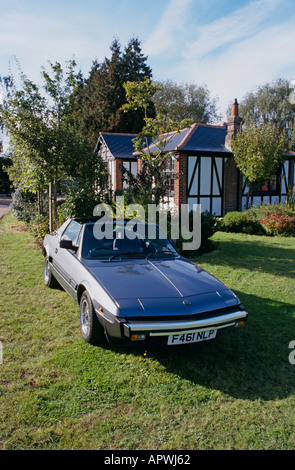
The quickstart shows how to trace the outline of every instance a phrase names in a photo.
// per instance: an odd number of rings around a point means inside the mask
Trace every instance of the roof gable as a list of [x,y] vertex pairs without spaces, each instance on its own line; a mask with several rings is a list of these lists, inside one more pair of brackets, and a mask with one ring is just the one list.
[[193,129],[191,133],[183,144],[179,150],[188,151],[195,151],[218,152],[222,152],[231,153],[229,149],[226,148],[225,144],[225,140],[227,132],[227,126],[211,125],[196,124],[195,128]]
[[[205,152],[232,153],[225,145],[225,141],[227,132],[227,128],[226,124],[222,125],[208,125],[196,123],[189,127],[184,129],[179,132],[173,132],[166,134],[162,139],[167,141],[163,152],[175,152],[179,151],[190,152]],[[113,158],[118,159],[134,159],[137,155],[134,150],[133,140],[137,134],[121,134],[101,132],[96,147],[97,151],[104,142]],[[158,150],[156,140],[148,147],[151,152]]]
[[[227,132],[227,125],[208,125],[195,123],[191,127],[183,129],[179,132],[173,132],[162,137],[166,144],[163,150],[165,152],[181,151],[190,152],[200,151],[207,152],[220,152],[231,153],[229,149],[225,145],[225,140]],[[157,145],[156,142],[150,145],[149,150],[152,152],[157,150]]]
[[96,148],[98,150],[103,140],[104,144],[105,143],[113,157],[116,159],[134,159],[134,148],[132,140],[136,137],[136,134],[117,134],[101,132]]

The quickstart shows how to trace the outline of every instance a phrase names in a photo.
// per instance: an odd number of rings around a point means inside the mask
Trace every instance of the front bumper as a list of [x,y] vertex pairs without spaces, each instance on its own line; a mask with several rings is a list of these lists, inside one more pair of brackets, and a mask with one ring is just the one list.
[[99,318],[105,329],[107,338],[110,343],[120,341],[124,341],[131,342],[141,340],[150,340],[158,338],[166,338],[172,335],[177,335],[210,331],[215,330],[225,330],[233,327],[242,326],[247,321],[248,313],[241,304],[238,306],[190,316],[151,317],[147,318],[140,317],[124,318],[108,315],[104,312],[96,310]]
[[240,322],[244,322],[247,320],[248,314],[245,310],[237,310],[206,318],[190,320],[154,321],[128,321],[123,324],[124,336],[129,338],[133,335],[138,334],[145,334],[151,336],[166,336],[185,333],[191,333],[215,329],[220,329],[238,326]]

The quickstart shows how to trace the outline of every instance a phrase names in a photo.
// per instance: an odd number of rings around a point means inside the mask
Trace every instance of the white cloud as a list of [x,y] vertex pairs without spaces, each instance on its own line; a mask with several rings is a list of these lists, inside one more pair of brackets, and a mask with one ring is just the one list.
[[145,52],[150,56],[159,55],[170,49],[175,45],[176,37],[176,33],[183,29],[187,18],[188,10],[193,1],[194,0],[171,0],[161,17],[158,24],[149,36],[144,45]]
[[[47,61],[65,61],[70,59],[75,56],[79,65],[86,61],[90,69],[91,61],[98,56],[104,56],[110,45],[106,43],[109,38],[107,28],[103,25],[98,28],[93,28],[96,23],[95,18],[87,18],[87,26],[85,18],[80,18],[73,16],[72,19],[53,14],[43,15],[37,12],[27,12],[22,10],[6,13],[3,19],[0,30],[0,42],[2,51],[1,58],[4,65],[4,57],[7,57],[7,70],[0,70],[4,75],[8,73],[9,61],[13,66],[14,57],[17,57],[24,72],[33,80],[40,80],[40,74],[41,66],[47,66]],[[85,26],[89,33],[91,30],[91,34],[85,34]]]
[[[74,0],[45,2],[34,0],[0,0],[7,6],[1,13],[0,43],[1,47],[0,63],[2,76],[7,74],[9,61],[13,62],[13,56],[17,57],[24,72],[35,82],[40,81],[41,66],[47,66],[47,60],[63,62],[74,57],[86,76],[95,57],[100,61],[110,53],[109,46],[115,36],[125,43],[132,35],[143,39],[142,48],[157,80],[171,79],[180,82],[193,82],[207,85],[213,96],[219,97],[222,112],[234,98],[242,99],[245,93],[255,86],[291,72],[295,80],[294,51],[295,35],[294,0],[248,0],[242,8],[239,2],[213,0],[206,2],[202,0],[151,0],[147,2],[135,0],[115,0],[115,7],[107,0],[87,0],[85,6]],[[210,21],[221,12],[224,16]],[[230,6],[230,13],[225,13]]]
[[197,58],[201,58],[214,51],[237,41],[251,36],[257,33],[258,28],[272,11],[282,2],[278,0],[256,0],[241,8],[209,24],[202,26],[197,26],[196,29],[198,36],[196,40],[186,44],[186,49],[183,55],[188,59]]
[[[200,24],[197,7],[194,16],[189,17],[191,1],[171,0],[166,10],[160,18],[156,28],[150,35],[144,47],[149,56],[153,60],[163,61],[169,52],[173,62],[165,61],[166,69],[162,70],[161,74],[179,82],[194,82],[198,84],[206,84],[214,97],[219,97],[220,110],[223,114],[236,97],[241,101],[246,93],[256,86],[282,76],[286,73],[287,67],[294,63],[294,46],[295,41],[294,16],[283,22],[279,15],[284,7],[290,6],[289,0],[252,0],[242,7],[237,8],[226,15],[206,24]],[[163,68],[159,62],[159,69]]]
[[222,111],[225,111],[228,105],[232,103],[235,98],[241,101],[246,93],[259,85],[272,81],[277,78],[285,76],[286,72],[294,63],[294,45],[295,41],[294,17],[280,24],[266,28],[260,32],[234,44],[220,52],[219,55],[209,55],[203,58],[191,58],[183,63],[183,67],[181,73],[186,76],[188,81],[194,81],[207,83],[209,90],[214,90],[214,95],[218,96]]

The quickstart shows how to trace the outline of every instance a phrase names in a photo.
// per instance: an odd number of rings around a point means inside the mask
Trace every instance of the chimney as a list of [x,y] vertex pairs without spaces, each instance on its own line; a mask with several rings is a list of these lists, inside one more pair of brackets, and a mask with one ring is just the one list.
[[231,149],[231,142],[240,128],[242,122],[242,118],[240,117],[239,116],[239,108],[238,110],[239,105],[237,101],[237,99],[235,99],[235,101],[232,106],[232,114],[227,123],[227,133],[225,141],[225,146],[229,149]]

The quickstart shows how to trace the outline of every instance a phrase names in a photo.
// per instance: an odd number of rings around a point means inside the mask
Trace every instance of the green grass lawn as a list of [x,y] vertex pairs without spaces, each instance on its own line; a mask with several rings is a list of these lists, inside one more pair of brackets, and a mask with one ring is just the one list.
[[215,340],[192,345],[160,348],[154,347],[131,349],[89,346],[80,338],[78,307],[66,293],[60,289],[50,290],[43,285],[43,257],[39,247],[23,225],[9,215],[0,221],[0,340],[3,346],[3,362],[0,366],[0,449],[94,449],[121,450],[266,449],[295,449],[295,366],[289,363],[289,344],[295,337],[295,239],[277,237],[273,238],[222,233],[214,234],[217,250],[198,258],[198,263],[233,289],[248,309],[249,319],[246,326],[217,335]]

